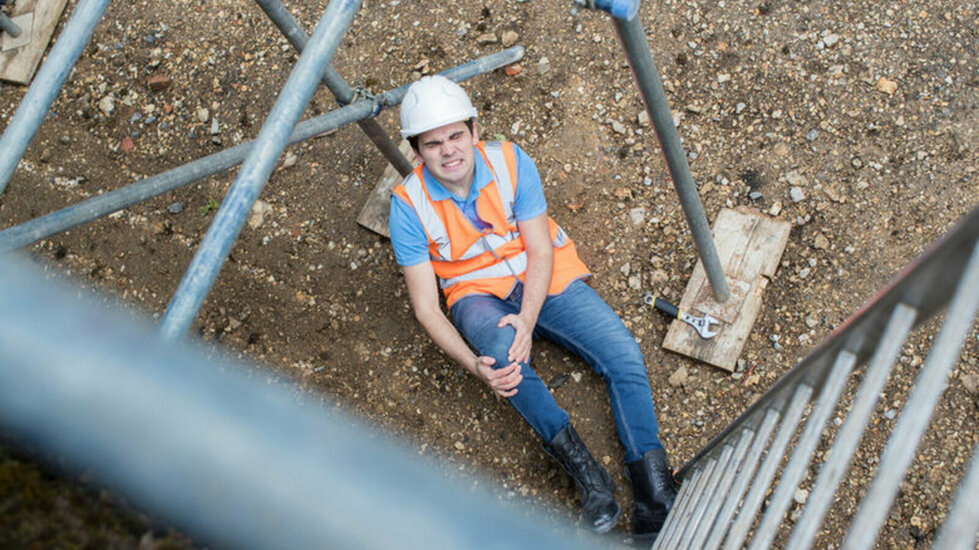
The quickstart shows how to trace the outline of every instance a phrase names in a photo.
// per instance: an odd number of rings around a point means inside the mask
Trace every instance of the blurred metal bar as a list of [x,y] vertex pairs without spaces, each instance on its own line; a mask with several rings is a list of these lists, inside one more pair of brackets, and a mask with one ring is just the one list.
[[148,320],[107,304],[110,300],[49,279],[37,267],[10,253],[0,257],[0,431],[20,444],[59,457],[71,471],[91,474],[94,480],[209,547],[249,550],[330,548],[427,550],[444,547],[458,550],[608,548],[572,534],[573,525],[561,525],[516,502],[500,504],[498,496],[473,488],[477,479],[460,480],[418,455],[413,445],[391,441],[385,435],[281,380],[267,384],[268,373],[198,344],[160,341]]
[[876,352],[871,361],[857,395],[844,423],[837,434],[828,459],[822,466],[807,500],[805,509],[797,523],[788,544],[792,548],[810,548],[832,502],[839,483],[848,468],[854,453],[866,428],[871,425],[870,418],[893,366],[914,323],[917,313],[915,309],[900,303],[893,313]]
[[19,37],[22,33],[22,29],[5,14],[0,11],[0,32],[5,32],[15,38]]
[[[234,167],[243,161],[255,142],[249,141],[110,192],[92,198],[10,228],[0,231],[0,252],[16,249],[80,225]],[[333,111],[299,123],[287,141],[292,144],[308,139],[362,118],[376,116],[380,111],[400,104],[407,90],[408,84],[376,96],[375,101],[362,100]],[[522,58],[524,51],[522,47],[516,46],[503,51],[483,57],[440,73],[456,82],[463,81],[510,64]]]
[[0,140],[0,195],[4,191],[17,166],[37,131],[95,28],[110,0],[80,0],[37,73],[34,80],[9,121]]
[[955,364],[979,307],[979,240],[972,247],[971,254],[945,316],[945,321],[935,340],[925,365],[921,370],[880,460],[880,468],[852,523],[860,529],[851,529],[842,546],[843,550],[851,550],[871,547],[878,532],[891,507],[899,485],[914,456],[921,438],[931,418],[951,368]]
[[621,41],[642,97],[664,154],[677,194],[716,300],[721,303],[727,300],[730,293],[723,269],[711,233],[710,228],[687,162],[686,155],[679,137],[668,102],[639,17],[628,19],[612,18]]
[[679,540],[679,548],[691,548],[694,537],[702,527],[701,523],[712,501],[717,500],[721,492],[719,488],[721,481],[728,469],[730,460],[734,453],[734,445],[725,445],[717,462],[713,472],[705,488],[704,494],[694,508],[692,517]]
[[[401,152],[398,146],[389,138],[387,134],[374,118],[357,120],[359,126],[380,151],[391,165],[404,177],[411,173],[414,168],[412,164]],[[297,51],[302,53],[308,42],[308,38],[298,23],[279,0],[255,0],[261,8],[285,36]],[[324,74],[323,81],[342,107],[356,100],[356,93],[330,64]]]
[[800,383],[782,418],[781,423],[775,437],[768,448],[765,458],[756,476],[734,523],[731,527],[724,548],[728,550],[740,549],[758,510],[771,485],[789,442],[796,431],[806,406],[813,392],[812,386]]
[[807,421],[802,433],[796,444],[787,465],[779,478],[778,486],[770,499],[765,515],[755,531],[755,536],[750,547],[751,550],[766,550],[770,547],[792,501],[796,490],[806,475],[813,455],[828,421],[838,404],[839,398],[856,364],[857,357],[853,353],[842,352],[837,359]]
[[704,469],[703,474],[697,482],[692,493],[678,514],[678,521],[673,531],[666,539],[664,548],[667,550],[674,550],[680,548],[680,542],[684,531],[692,520],[697,506],[707,490],[713,472],[717,464],[717,459],[712,457],[707,463]]
[[933,547],[934,550],[971,550],[976,547],[979,536],[979,443],[974,448],[970,467],[959,487],[957,496]]
[[756,435],[741,470],[739,471],[731,488],[725,495],[725,501],[703,547],[707,549],[713,549],[718,547],[726,534],[731,521],[751,480],[752,480],[763,450],[764,450],[780,417],[780,412],[770,408]]
[[360,4],[360,0],[331,0],[318,24],[311,40],[312,46],[305,50],[294,68],[269,114],[251,150],[208,230],[177,289],[160,323],[160,336],[166,340],[173,340],[185,334],[194,319],[236,240],[254,202],[262,191],[298,120],[309,101],[330,60],[338,47]]
[[703,468],[698,468],[691,472],[680,487],[672,510],[669,514],[653,546],[653,550],[660,550],[665,548],[668,540],[672,539],[672,533],[676,530],[676,525],[679,521],[680,512],[689,503],[691,495],[700,478],[703,474]]
[[688,546],[690,548],[702,548],[706,539],[715,523],[719,510],[728,497],[731,486],[737,474],[744,465],[745,458],[755,435],[753,431],[745,429],[742,433],[735,448],[731,461],[724,469],[722,478],[715,494],[709,502],[695,535]]

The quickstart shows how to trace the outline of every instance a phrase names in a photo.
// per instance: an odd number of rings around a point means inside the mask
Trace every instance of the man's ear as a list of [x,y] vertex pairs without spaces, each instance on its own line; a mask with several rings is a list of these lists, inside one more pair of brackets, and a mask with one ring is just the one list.
[[474,143],[479,142],[479,136],[478,125],[475,120],[473,121],[472,134]]

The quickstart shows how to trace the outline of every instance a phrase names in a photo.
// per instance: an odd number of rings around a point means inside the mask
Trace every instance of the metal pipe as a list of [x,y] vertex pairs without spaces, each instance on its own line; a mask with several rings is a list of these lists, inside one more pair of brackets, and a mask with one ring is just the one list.
[[[376,120],[372,119],[363,119],[356,122],[364,132],[401,176],[405,177],[413,171],[413,165],[401,152],[399,148],[389,137]],[[256,0],[257,3],[298,52],[302,53],[308,42],[308,37],[291,14],[279,0]],[[327,66],[323,81],[341,106],[345,106],[355,100],[357,94],[336,71],[331,64]]]
[[[0,231],[0,252],[16,249],[72,228],[229,169],[241,163],[248,154],[254,142],[249,141],[154,176],[9,228]],[[363,118],[375,116],[382,110],[398,105],[407,91],[407,85],[377,95],[374,101],[362,100],[300,123],[289,138],[288,144],[297,143]],[[439,73],[455,81],[460,82],[510,64],[522,58],[524,51],[522,47],[516,46]]]
[[658,72],[638,17],[628,20],[612,18],[633,72],[634,77],[659,140],[676,191],[716,300],[721,303],[729,299],[730,293],[723,269],[710,230],[672,115]]
[[22,257],[0,254],[0,430],[19,444],[62,458],[70,472],[88,471],[99,486],[106,487],[210,547],[248,550],[330,548],[427,550],[434,548],[481,550],[508,548],[525,550],[607,548],[573,535],[575,529],[514,501],[505,503],[485,489],[496,484],[468,474],[464,480],[421,456],[408,443],[396,441],[364,422],[281,380],[267,385],[265,375],[255,376],[256,367],[194,344],[161,342],[146,319],[131,311],[110,308],[105,298],[50,279]]
[[310,99],[330,60],[334,55],[360,4],[360,0],[331,0],[312,35],[311,45],[300,57],[269,114],[253,146],[182,279],[160,323],[160,336],[166,340],[174,340],[186,332],[200,308],[241,229],[254,202],[264,187],[293,130]]
[[80,0],[51,49],[47,57],[0,138],[0,195],[4,191],[16,167],[39,128],[45,116],[94,30],[110,0]]
[[8,17],[7,15],[0,12],[0,32],[5,32],[15,38],[19,37],[22,32],[21,28]]
[[950,370],[955,365],[979,308],[979,240],[972,248],[970,257],[945,315],[945,321],[935,339],[928,357],[915,382],[880,459],[877,473],[851,524],[860,528],[851,529],[841,548],[849,550],[870,548],[892,505],[900,484],[915,456],[917,448],[927,428],[943,390]]

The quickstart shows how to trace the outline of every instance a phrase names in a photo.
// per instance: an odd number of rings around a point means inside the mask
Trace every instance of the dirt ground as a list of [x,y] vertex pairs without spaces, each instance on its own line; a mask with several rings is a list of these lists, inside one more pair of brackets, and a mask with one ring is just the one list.
[[[644,2],[640,12],[710,221],[722,207],[747,206],[793,222],[792,234],[736,373],[728,373],[662,350],[668,320],[640,303],[646,290],[679,301],[696,260],[693,243],[609,17],[557,0],[456,1],[366,0],[333,62],[347,81],[377,93],[517,43],[527,48],[520,64],[465,83],[478,109],[484,137],[516,140],[538,164],[553,217],[571,234],[594,275],[591,283],[632,328],[646,357],[664,443],[680,466],[928,245],[979,202],[976,153],[979,142],[979,12],[975,3],[958,0],[901,1],[752,0]],[[194,335],[219,343],[411,441],[419,450],[491,479],[509,496],[564,517],[576,516],[576,493],[517,415],[438,351],[414,320],[388,240],[355,224],[355,218],[386,164],[356,125],[291,147],[263,192],[264,220],[245,227],[195,323]],[[255,138],[298,56],[252,2],[124,0],[112,4],[0,201],[0,228],[5,228]],[[232,170],[33,245],[23,252],[58,266],[80,285],[114,295],[156,319],[163,312],[235,175]],[[8,448],[0,456],[0,542],[4,548],[163,548],[193,545],[188,538],[125,507],[121,499],[52,474]],[[935,421],[882,535],[881,548],[930,545],[978,436],[975,376],[979,374],[979,337],[974,330],[945,392]],[[533,363],[598,458],[608,464],[626,510],[631,499],[604,387],[584,363],[554,345],[536,342]],[[926,337],[909,342],[882,401],[868,444],[882,442],[929,347]],[[834,512],[846,517],[875,465],[876,455],[862,450]],[[0,89],[0,121],[8,121],[26,90],[4,83]],[[305,28],[312,29],[327,3],[323,1],[288,4]],[[306,112],[309,117],[336,108],[330,92],[320,89]],[[835,547],[848,525],[834,520],[817,547]],[[396,137],[396,110],[377,118]],[[609,537],[623,537],[629,514]]]

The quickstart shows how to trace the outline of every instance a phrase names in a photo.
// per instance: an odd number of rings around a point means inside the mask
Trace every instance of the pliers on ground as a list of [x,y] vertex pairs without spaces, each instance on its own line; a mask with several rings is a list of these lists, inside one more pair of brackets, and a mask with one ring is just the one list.
[[647,293],[643,298],[643,302],[665,313],[672,318],[676,318],[687,323],[693,327],[703,339],[709,339],[716,335],[718,331],[710,329],[712,324],[720,325],[721,322],[707,314],[701,317],[695,317],[683,311],[678,307],[651,293]]

